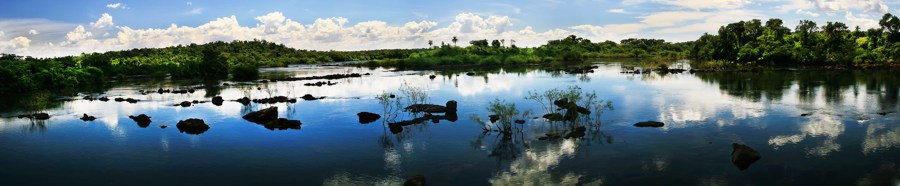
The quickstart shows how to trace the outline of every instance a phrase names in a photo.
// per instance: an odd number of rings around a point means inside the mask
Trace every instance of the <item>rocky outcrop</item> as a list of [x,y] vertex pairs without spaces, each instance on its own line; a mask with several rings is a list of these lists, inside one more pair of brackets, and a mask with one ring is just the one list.
[[257,99],[251,100],[255,103],[270,104],[281,103],[285,103],[287,102],[292,103],[296,103],[297,101],[296,99],[285,97],[287,96],[277,96],[275,97],[269,98]]
[[365,124],[373,122],[381,118],[381,116],[377,114],[368,112],[360,112],[356,115],[358,115],[359,121],[361,124]]
[[305,95],[301,97],[303,99],[307,101],[317,100],[319,99],[323,99],[326,97],[315,97],[310,94],[305,94]]
[[325,81],[318,81],[320,82],[310,83],[305,83],[304,86],[319,86],[317,87],[326,86],[332,86],[337,84],[337,82]]
[[96,119],[96,117],[87,115],[88,114],[83,114],[83,115],[80,119],[84,121],[92,121]]
[[645,121],[643,122],[639,122],[634,124],[633,126],[638,127],[660,127],[664,126],[664,123],[656,121]]
[[242,118],[249,121],[259,124],[265,124],[275,120],[278,119],[278,108],[276,107],[270,107],[265,109],[264,109],[254,112],[249,113],[243,116]]
[[212,98],[212,103],[217,106],[221,106],[223,104],[224,100],[221,96],[214,96],[216,97]]
[[760,153],[753,149],[743,144],[734,143],[732,144],[733,150],[731,154],[732,156],[732,162],[741,170],[746,170],[752,164],[761,158]]
[[185,133],[195,135],[201,134],[211,128],[201,119],[191,118],[188,119],[179,121],[176,125],[179,131]]
[[240,103],[244,105],[249,105],[251,103],[251,99],[247,97],[244,97],[236,100],[235,101]]
[[146,128],[152,122],[149,116],[148,116],[144,114],[141,114],[137,116],[128,116],[137,123],[139,127]]
[[409,106],[405,108],[406,111],[411,112],[417,113],[421,112],[434,113],[456,113],[457,111],[457,102],[453,100],[450,100],[443,106],[431,104],[414,104]]

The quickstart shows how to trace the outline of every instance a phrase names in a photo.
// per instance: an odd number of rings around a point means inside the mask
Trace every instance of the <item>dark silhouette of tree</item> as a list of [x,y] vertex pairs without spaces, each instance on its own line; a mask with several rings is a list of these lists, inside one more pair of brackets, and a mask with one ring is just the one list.
[[455,44],[453,45],[456,45],[458,41],[458,40],[457,36],[453,36],[451,41]]
[[433,46],[433,41],[432,40],[428,40],[429,49],[430,48]]

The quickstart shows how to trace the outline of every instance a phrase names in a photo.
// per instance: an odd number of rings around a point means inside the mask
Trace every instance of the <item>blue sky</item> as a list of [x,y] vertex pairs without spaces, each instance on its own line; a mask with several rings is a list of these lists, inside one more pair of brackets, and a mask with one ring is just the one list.
[[536,46],[551,40],[574,34],[596,41],[610,40],[616,41],[626,38],[659,38],[671,41],[686,41],[695,39],[704,32],[715,32],[720,25],[741,20],[782,18],[790,29],[802,18],[819,22],[838,21],[863,28],[876,27],[878,19],[885,13],[897,13],[900,5],[897,1],[871,0],[591,0],[530,0],[514,1],[492,0],[430,1],[397,0],[379,1],[349,0],[311,1],[60,1],[33,0],[29,1],[0,1],[0,52],[43,57],[148,47],[162,47],[181,44],[236,40],[261,39],[282,43],[297,48],[320,50],[365,50],[370,49],[426,47],[427,41],[448,42],[450,37],[459,35],[462,45],[473,39],[502,39],[515,40],[518,46]]

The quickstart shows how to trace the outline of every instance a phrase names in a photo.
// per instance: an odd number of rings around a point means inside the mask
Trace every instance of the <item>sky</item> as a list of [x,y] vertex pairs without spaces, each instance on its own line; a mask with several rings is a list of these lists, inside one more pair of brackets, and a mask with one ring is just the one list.
[[0,1],[0,53],[40,57],[52,57],[138,48],[155,48],[194,43],[200,44],[216,41],[249,40],[258,39],[281,43],[293,48],[315,50],[360,50],[428,47],[428,41],[450,44],[453,36],[459,37],[459,46],[466,46],[471,39],[501,39],[521,47],[539,46],[549,40],[575,35],[597,42],[608,40],[617,42],[626,38],[653,38],[676,42],[694,40],[704,33],[715,33],[721,25],[744,20],[778,18],[783,19],[786,27],[793,28],[801,20],[811,20],[823,24],[827,21],[838,21],[864,29],[878,27],[878,21],[885,13],[900,14],[900,1],[876,0],[594,0],[466,0],[448,1],[392,0],[374,1],[370,0],[234,1],[229,0],[155,1],[65,1],[30,0],[28,1]]

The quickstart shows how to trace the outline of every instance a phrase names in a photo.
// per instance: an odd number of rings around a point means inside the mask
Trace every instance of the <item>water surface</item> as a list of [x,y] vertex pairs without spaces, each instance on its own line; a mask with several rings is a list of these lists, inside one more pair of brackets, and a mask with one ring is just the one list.
[[[364,77],[330,80],[336,85],[317,87],[302,84],[328,80],[284,81],[269,83],[227,82],[238,86],[200,89],[190,94],[141,94],[138,90],[175,89],[203,86],[193,82],[147,79],[134,80],[91,95],[141,99],[139,103],[89,101],[73,95],[73,100],[47,103],[39,106],[10,105],[0,115],[0,165],[0,180],[5,185],[87,184],[120,185],[200,184],[209,185],[285,184],[302,185],[399,185],[409,176],[420,174],[432,185],[520,185],[524,183],[544,185],[593,184],[626,185],[809,185],[813,184],[844,185],[900,184],[900,126],[898,110],[900,91],[900,81],[895,70],[842,71],[784,70],[763,72],[675,74],[622,74],[620,62],[602,62],[592,74],[569,74],[532,68],[485,69],[448,71],[397,71],[390,69],[323,66],[302,66],[262,69],[265,78],[302,77],[340,73],[371,73]],[[601,99],[612,101],[614,109],[601,116],[601,127],[591,127],[581,139],[537,140],[546,133],[569,129],[563,125],[529,117],[519,134],[503,135],[496,132],[484,133],[471,116],[486,118],[488,103],[496,98],[515,103],[520,110],[532,110],[534,118],[545,114],[537,102],[525,99],[527,92],[579,86],[584,92],[596,92]],[[375,96],[385,92],[402,95],[398,90],[404,85],[427,90],[429,103],[442,104],[450,99],[459,102],[459,119],[454,122],[445,120],[407,126],[399,133],[393,134],[382,119],[369,124],[359,124],[356,113],[365,111],[382,114],[384,109]],[[280,96],[299,98],[305,94],[327,97],[320,100],[289,103],[243,105],[229,101],[220,106],[207,103],[186,107],[171,106],[182,101],[208,101],[217,94],[231,101],[246,96],[253,98]],[[300,130],[271,130],[242,119],[241,115],[272,106],[278,107],[280,117],[303,121]],[[760,152],[762,158],[745,170],[739,170],[731,161],[731,143],[745,144]],[[202,118],[212,128],[198,136],[181,133],[174,127],[177,122],[189,118]],[[52,115],[51,119],[43,121],[15,118],[35,107]],[[147,113],[154,121],[147,128],[140,127],[127,116]],[[667,124],[660,128],[638,128],[631,125],[641,121],[661,121]],[[98,117],[95,121],[84,122],[78,119],[84,113]],[[403,113],[397,121],[414,117]]]

